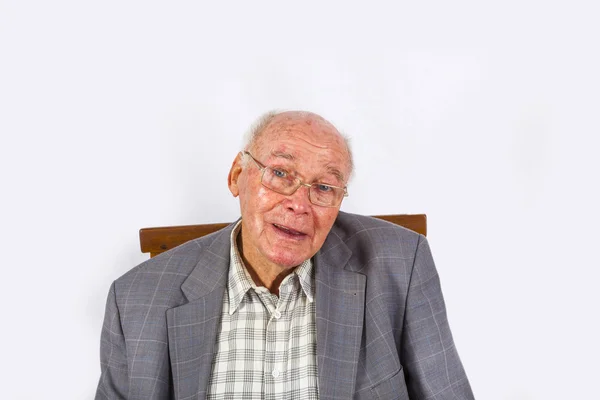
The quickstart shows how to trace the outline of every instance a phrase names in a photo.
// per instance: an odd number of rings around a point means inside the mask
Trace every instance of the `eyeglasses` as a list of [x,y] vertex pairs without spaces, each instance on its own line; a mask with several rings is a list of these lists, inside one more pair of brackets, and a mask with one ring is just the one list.
[[264,165],[254,158],[248,151],[240,152],[242,156],[247,155],[252,159],[261,171],[261,184],[265,187],[278,193],[289,196],[293,194],[302,186],[308,187],[309,201],[313,204],[325,207],[338,207],[341,203],[344,197],[348,197],[347,187],[340,187],[322,183],[318,183],[308,184],[303,182],[298,178],[293,176],[285,170],[281,168],[275,168]]

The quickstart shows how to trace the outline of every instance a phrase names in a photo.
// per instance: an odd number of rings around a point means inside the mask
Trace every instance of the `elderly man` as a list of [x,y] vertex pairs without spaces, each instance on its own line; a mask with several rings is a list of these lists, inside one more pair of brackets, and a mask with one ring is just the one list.
[[353,164],[348,143],[330,122],[309,112],[269,113],[258,122],[243,151],[235,157],[228,178],[229,191],[240,200],[241,220],[212,235],[189,242],[137,266],[113,283],[109,293],[101,344],[101,373],[96,399],[470,399],[474,398],[450,333],[437,274],[426,239],[410,230],[371,218],[339,212]]

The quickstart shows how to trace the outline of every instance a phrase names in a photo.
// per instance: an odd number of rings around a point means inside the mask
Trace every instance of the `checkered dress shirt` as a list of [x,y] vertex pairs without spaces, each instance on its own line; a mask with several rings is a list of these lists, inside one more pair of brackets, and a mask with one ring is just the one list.
[[264,287],[257,287],[243,264],[237,249],[236,239],[241,227],[241,220],[231,234],[231,253],[227,289],[223,301],[222,321],[217,336],[216,353],[208,386],[207,399],[318,399],[318,381],[316,355],[316,333],[313,266],[311,260],[305,261],[283,280],[279,289],[279,298],[271,293]]

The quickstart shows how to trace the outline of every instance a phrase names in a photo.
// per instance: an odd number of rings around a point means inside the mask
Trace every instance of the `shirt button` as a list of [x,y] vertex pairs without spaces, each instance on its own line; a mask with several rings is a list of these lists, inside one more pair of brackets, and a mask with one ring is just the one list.
[[275,309],[274,316],[277,320],[278,319],[282,316],[281,315],[280,311],[276,310]]
[[280,373],[278,369],[274,369],[272,372],[272,376],[275,378],[279,377]]

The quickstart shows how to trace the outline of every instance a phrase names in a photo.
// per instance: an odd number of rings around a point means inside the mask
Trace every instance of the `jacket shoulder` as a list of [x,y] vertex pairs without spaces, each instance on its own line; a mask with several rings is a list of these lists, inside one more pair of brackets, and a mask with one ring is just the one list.
[[178,303],[177,299],[182,296],[180,287],[196,267],[206,251],[216,242],[228,240],[232,225],[201,238],[191,240],[183,244],[147,260],[133,268],[120,277],[115,282],[115,292],[117,303],[127,302],[129,298],[147,302],[153,297],[156,304],[157,299],[154,293],[163,293],[164,301],[168,303]]
[[380,219],[368,216],[361,215],[343,212],[340,211],[334,225],[344,236],[367,235],[371,232],[371,233],[384,231],[389,232],[393,232],[394,235],[399,235],[403,238],[408,239],[417,239],[422,235],[416,232],[402,226]]
[[348,213],[340,212],[332,231],[352,250],[354,255],[360,258],[360,264],[365,266],[375,259],[389,258],[414,259],[417,248],[420,242],[426,241],[425,236],[406,228],[386,221],[371,217]]

